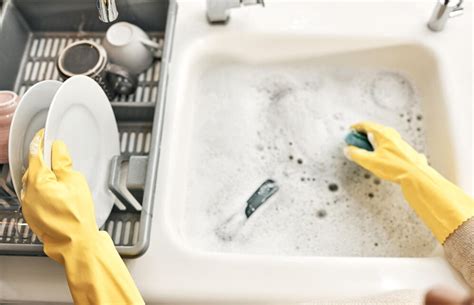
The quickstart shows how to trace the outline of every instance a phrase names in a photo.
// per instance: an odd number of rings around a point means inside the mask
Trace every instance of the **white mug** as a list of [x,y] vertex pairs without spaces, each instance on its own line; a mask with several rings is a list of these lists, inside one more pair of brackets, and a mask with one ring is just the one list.
[[103,45],[112,63],[118,64],[134,74],[138,74],[144,71],[151,66],[156,52],[161,49],[161,45],[151,40],[147,34],[140,28],[132,24],[125,22],[119,22],[114,24],[107,30]]

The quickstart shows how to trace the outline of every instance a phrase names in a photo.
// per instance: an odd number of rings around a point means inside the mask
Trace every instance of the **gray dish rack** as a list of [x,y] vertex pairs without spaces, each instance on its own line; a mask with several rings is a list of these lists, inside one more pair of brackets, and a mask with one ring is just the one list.
[[[163,50],[161,59],[156,61],[150,68],[139,76],[139,84],[135,93],[127,96],[117,96],[111,103],[119,127],[121,156],[115,156],[111,162],[109,177],[109,187],[117,199],[111,214],[102,228],[110,234],[119,253],[124,257],[137,257],[144,253],[149,246],[161,136],[164,111],[167,74],[177,4],[173,1],[149,0],[130,0],[118,3],[119,21],[126,21],[137,25],[147,31],[153,40],[162,44]],[[108,25],[99,21],[94,1],[74,0],[12,0],[4,3],[3,10],[0,20],[0,90],[13,90],[21,96],[35,83],[48,79],[60,79],[55,66],[56,58],[61,49],[70,43],[82,39],[86,39],[101,43]],[[30,230],[18,209],[19,202],[13,191],[8,167],[7,163],[0,167],[0,255],[44,255],[42,245],[35,234]]]

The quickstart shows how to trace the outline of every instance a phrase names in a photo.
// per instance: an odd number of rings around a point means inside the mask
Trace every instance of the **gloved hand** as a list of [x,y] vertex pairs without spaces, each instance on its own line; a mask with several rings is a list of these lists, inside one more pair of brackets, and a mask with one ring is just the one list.
[[93,200],[85,179],[79,172],[72,170],[72,162],[64,142],[54,141],[52,148],[52,170],[45,165],[43,158],[43,139],[44,131],[40,130],[30,144],[29,167],[23,178],[23,187],[21,195],[23,213],[27,222],[33,231],[44,244],[44,252],[51,258],[64,266],[70,290],[75,304],[83,305],[122,304],[145,304],[124,263],[118,254],[110,237],[106,232],[98,230],[95,220]]
[[374,149],[372,152],[352,146],[345,147],[344,153],[350,159],[381,178],[400,184],[405,198],[419,216],[431,230],[439,242],[444,243],[448,236],[467,220],[474,216],[474,200],[455,185],[447,180],[432,168],[428,164],[425,156],[417,152],[407,143],[401,137],[394,129],[369,122],[362,122],[351,127],[359,132],[366,133]]

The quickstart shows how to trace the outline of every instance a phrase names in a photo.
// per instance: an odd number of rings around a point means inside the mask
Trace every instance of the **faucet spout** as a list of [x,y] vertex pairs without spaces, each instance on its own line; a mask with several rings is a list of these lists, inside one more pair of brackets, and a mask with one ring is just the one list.
[[118,15],[118,13],[115,0],[97,0],[97,7],[99,15],[99,19],[102,21],[107,23],[112,22],[117,19]]
[[433,31],[438,32],[444,29],[449,18],[455,17],[459,16],[463,14],[463,9],[462,5],[464,0],[437,0],[436,5],[434,9],[431,17],[428,23],[428,28]]
[[235,8],[243,6],[258,5],[265,6],[264,0],[207,0],[207,18],[210,23],[223,23],[227,22],[230,17],[229,10]]

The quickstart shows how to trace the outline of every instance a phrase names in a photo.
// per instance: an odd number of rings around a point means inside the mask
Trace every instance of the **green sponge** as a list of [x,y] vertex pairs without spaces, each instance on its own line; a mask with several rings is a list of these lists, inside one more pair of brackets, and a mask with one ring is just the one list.
[[349,145],[352,145],[357,147],[363,149],[370,151],[374,151],[373,147],[368,139],[367,134],[355,131],[351,131],[345,138],[345,142]]

